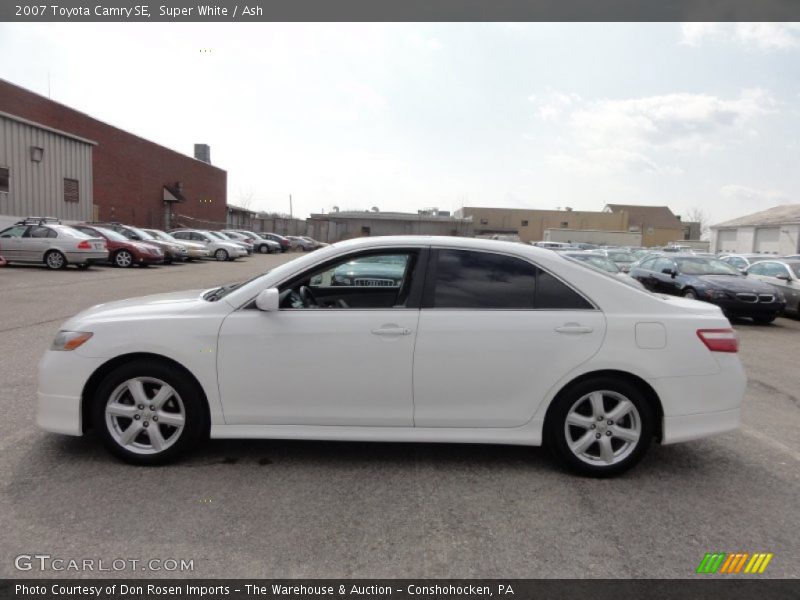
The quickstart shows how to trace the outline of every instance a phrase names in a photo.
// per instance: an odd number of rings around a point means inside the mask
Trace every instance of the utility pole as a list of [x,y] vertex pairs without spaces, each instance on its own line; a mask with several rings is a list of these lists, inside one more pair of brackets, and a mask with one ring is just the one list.
[[292,200],[292,196],[293,195],[289,194],[290,216],[290,219],[293,219],[293,213]]

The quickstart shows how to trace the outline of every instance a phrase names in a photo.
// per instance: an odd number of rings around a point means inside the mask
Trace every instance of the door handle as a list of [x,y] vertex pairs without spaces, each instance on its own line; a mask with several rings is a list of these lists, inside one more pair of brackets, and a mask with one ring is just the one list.
[[411,329],[407,328],[403,328],[395,326],[384,326],[379,328],[371,330],[372,334],[383,336],[394,336],[407,335],[411,334]]
[[569,323],[559,327],[556,327],[554,331],[559,333],[572,334],[581,334],[590,333],[593,331],[593,327],[584,326],[574,323]]

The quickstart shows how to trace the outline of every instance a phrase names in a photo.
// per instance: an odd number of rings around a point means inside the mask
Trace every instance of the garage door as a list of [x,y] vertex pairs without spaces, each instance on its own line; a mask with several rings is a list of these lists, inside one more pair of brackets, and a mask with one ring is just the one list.
[[718,233],[717,249],[722,252],[738,252],[737,243],[737,230],[720,230]]
[[779,236],[780,228],[777,227],[773,228],[760,228],[756,230],[754,250],[759,253],[779,253]]

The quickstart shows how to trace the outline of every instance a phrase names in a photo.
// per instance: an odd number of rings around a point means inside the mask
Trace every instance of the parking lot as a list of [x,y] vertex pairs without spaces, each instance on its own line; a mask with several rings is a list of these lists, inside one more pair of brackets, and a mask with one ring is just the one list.
[[582,479],[559,470],[542,449],[477,445],[387,444],[269,441],[211,441],[176,465],[154,468],[131,467],[110,457],[96,440],[64,437],[40,432],[34,424],[36,363],[64,319],[91,305],[119,298],[240,281],[266,270],[294,255],[258,255],[232,263],[207,262],[128,270],[100,267],[52,272],[40,267],[11,266],[0,270],[0,478],[0,573],[3,577],[42,576],[39,572],[22,573],[13,568],[16,555],[42,553],[73,559],[193,559],[195,577],[692,577],[705,552],[774,552],[766,577],[800,577],[800,368],[800,321],[782,318],[768,327],[736,322],[749,381],[740,431],[702,441],[651,449],[644,461],[623,477],[610,480]]

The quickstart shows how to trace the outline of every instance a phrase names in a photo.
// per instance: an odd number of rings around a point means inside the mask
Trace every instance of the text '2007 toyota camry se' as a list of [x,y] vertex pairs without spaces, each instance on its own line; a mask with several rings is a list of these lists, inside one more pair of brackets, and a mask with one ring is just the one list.
[[163,294],[94,306],[66,322],[40,363],[37,423],[46,430],[75,436],[95,428],[111,452],[132,463],[151,464],[171,460],[204,437],[487,443],[548,446],[565,465],[586,475],[617,475],[639,461],[653,439],[667,445],[736,429],[746,380],[738,355],[738,339],[719,307],[696,300],[653,294],[547,250],[506,242],[449,237],[376,237],[341,242],[290,261],[248,282],[213,289]]

